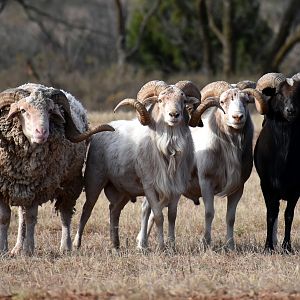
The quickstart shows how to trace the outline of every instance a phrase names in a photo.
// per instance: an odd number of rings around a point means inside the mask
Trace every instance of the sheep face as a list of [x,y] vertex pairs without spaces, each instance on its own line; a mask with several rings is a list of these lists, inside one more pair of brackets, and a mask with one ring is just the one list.
[[289,122],[293,122],[299,114],[300,108],[300,100],[299,102],[300,94],[300,81],[295,82],[291,82],[291,86],[288,81],[284,81],[279,85],[277,89],[273,88],[268,88],[262,91],[264,94],[271,97],[268,102],[269,104],[270,112],[277,116],[284,119]]
[[154,115],[159,119],[157,120],[162,120],[171,127],[177,126],[183,123],[188,121],[188,115],[187,111],[185,107],[188,101],[186,96],[183,91],[175,86],[170,86],[159,94],[156,106],[156,111],[157,111]]
[[247,105],[250,101],[248,94],[244,93],[236,87],[231,89],[227,90],[221,94],[220,99],[220,104],[225,112],[225,114],[222,113],[222,117],[224,121],[224,124],[235,129],[242,129],[246,121],[248,113]]
[[31,144],[42,144],[46,142],[48,138],[49,134],[49,128],[50,118],[64,122],[64,119],[60,112],[58,108],[54,103],[52,99],[46,98],[41,91],[38,91],[25,98],[17,102],[12,104],[7,118],[10,119],[14,117],[18,118],[21,124],[23,133],[27,138]]

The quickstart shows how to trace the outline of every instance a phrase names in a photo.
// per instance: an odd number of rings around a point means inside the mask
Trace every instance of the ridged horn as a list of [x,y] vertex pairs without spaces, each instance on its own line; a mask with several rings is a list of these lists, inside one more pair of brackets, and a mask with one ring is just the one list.
[[300,81],[300,72],[298,73],[296,73],[296,74],[292,76],[292,79],[295,81]]
[[123,100],[115,107],[114,112],[122,106],[124,106],[128,105],[132,107],[136,110],[138,118],[140,122],[143,126],[149,125],[151,120],[150,119],[150,115],[143,103],[142,103],[135,99],[128,98]]
[[185,94],[185,95],[189,97],[193,97],[199,99],[200,102],[201,100],[201,94],[198,88],[193,82],[189,81],[180,81],[176,83],[175,86],[182,90]]
[[194,112],[192,112],[191,117],[189,122],[189,126],[194,127],[198,126],[201,127],[203,126],[203,123],[201,119],[202,114],[209,108],[214,106],[219,108],[225,113],[221,106],[220,107],[219,98],[215,97],[210,97],[200,104]]
[[156,80],[152,80],[154,81],[151,81],[142,86],[142,87],[138,93],[137,96],[137,100],[142,103],[143,103],[145,99],[155,96],[158,96],[160,93],[162,91],[168,87],[168,84],[163,81]]
[[201,98],[203,102],[206,98],[213,97],[219,97],[222,93],[232,87],[231,86],[229,83],[228,83],[224,81],[215,81],[217,82],[213,82],[205,86],[201,91]]
[[241,90],[243,90],[249,88],[255,89],[256,87],[256,82],[248,80],[243,80],[245,81],[241,81],[236,84],[237,85],[235,86]]
[[243,92],[247,93],[249,95],[253,96],[255,104],[255,106],[258,112],[262,115],[266,114],[268,111],[268,106],[265,97],[262,93],[255,89],[251,88],[246,88],[248,89],[243,89]]
[[97,126],[94,128],[81,133],[76,126],[72,118],[69,101],[68,100],[66,96],[61,90],[55,89],[50,91],[50,95],[49,96],[54,102],[62,107],[65,113],[64,116],[66,121],[65,128],[65,134],[67,139],[74,143],[78,143],[83,141],[87,139],[92,135],[95,133],[102,131],[113,131],[114,129],[110,126],[106,124],[101,125]]
[[14,88],[15,89],[8,89],[0,93],[0,109],[1,109],[6,106],[16,102],[23,98],[28,97],[30,94],[31,93],[27,91],[22,89],[18,89]]
[[277,88],[280,83],[286,80],[286,77],[281,73],[268,73],[264,75],[257,81],[256,88],[257,90],[261,92],[266,88]]
[[78,143],[83,141],[87,139],[92,135],[99,132],[106,131],[115,131],[115,129],[111,126],[107,124],[101,124],[96,126],[91,129],[89,129],[86,131],[82,133],[72,137],[69,137],[69,140],[74,143]]

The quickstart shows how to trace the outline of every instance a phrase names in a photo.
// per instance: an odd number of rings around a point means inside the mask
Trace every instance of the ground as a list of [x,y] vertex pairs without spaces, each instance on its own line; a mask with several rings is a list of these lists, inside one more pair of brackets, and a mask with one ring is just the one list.
[[[255,169],[246,185],[244,194],[238,206],[235,230],[237,250],[231,253],[225,250],[225,221],[226,199],[216,198],[216,212],[213,228],[213,248],[205,251],[201,242],[204,220],[204,207],[202,201],[200,206],[195,206],[192,201],[182,198],[179,205],[176,231],[177,235],[177,253],[161,253],[156,251],[155,231],[150,238],[151,251],[147,254],[143,254],[136,250],[136,236],[139,230],[141,199],[134,204],[130,202],[122,212],[120,226],[120,236],[122,249],[119,255],[112,253],[109,238],[109,217],[108,202],[103,194],[101,194],[85,230],[81,249],[68,254],[59,254],[60,221],[53,209],[53,205],[49,203],[40,207],[38,223],[36,230],[36,254],[32,257],[11,257],[7,255],[0,257],[1,274],[0,283],[0,299],[127,299],[211,299],[300,299],[300,259],[300,244],[298,231],[300,227],[299,206],[296,207],[292,233],[292,238],[295,251],[295,255],[286,255],[279,252],[272,255],[263,253],[263,249],[266,231],[265,215],[266,211]],[[9,248],[12,248],[16,239],[17,227],[17,209],[13,208],[9,239]],[[84,192],[77,203],[72,225],[74,237],[85,198]],[[283,219],[284,202],[281,203],[279,225],[279,241],[282,241],[284,228]]]

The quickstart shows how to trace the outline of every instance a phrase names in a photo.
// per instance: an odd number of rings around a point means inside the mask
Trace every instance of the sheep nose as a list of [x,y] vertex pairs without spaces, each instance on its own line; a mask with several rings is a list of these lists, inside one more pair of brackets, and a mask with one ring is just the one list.
[[232,115],[233,119],[239,122],[240,121],[242,120],[243,116],[243,114],[234,114],[236,115]]
[[178,118],[180,114],[177,112],[172,113],[174,112],[172,112],[168,114],[170,115],[170,116],[174,118]]
[[45,135],[47,132],[48,131],[44,128],[36,128],[36,132],[41,135]]
[[286,111],[288,115],[294,115],[295,113],[295,109],[293,107],[290,107],[286,108]]

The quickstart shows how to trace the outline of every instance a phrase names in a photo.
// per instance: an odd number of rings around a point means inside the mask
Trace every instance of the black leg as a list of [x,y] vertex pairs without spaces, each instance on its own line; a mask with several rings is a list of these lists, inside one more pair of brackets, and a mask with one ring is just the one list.
[[287,206],[285,212],[285,236],[282,245],[282,249],[283,247],[284,251],[290,253],[294,251],[292,251],[291,242],[290,236],[291,234],[291,228],[293,220],[294,214],[294,210],[298,200],[298,198],[289,198],[287,201]]
[[277,218],[278,218],[279,208],[279,203],[280,199],[276,194],[269,186],[267,188],[265,185],[261,184],[262,189],[266,206],[267,210],[267,236],[265,246],[265,251],[272,251],[274,250],[273,237],[273,232],[274,224]]

